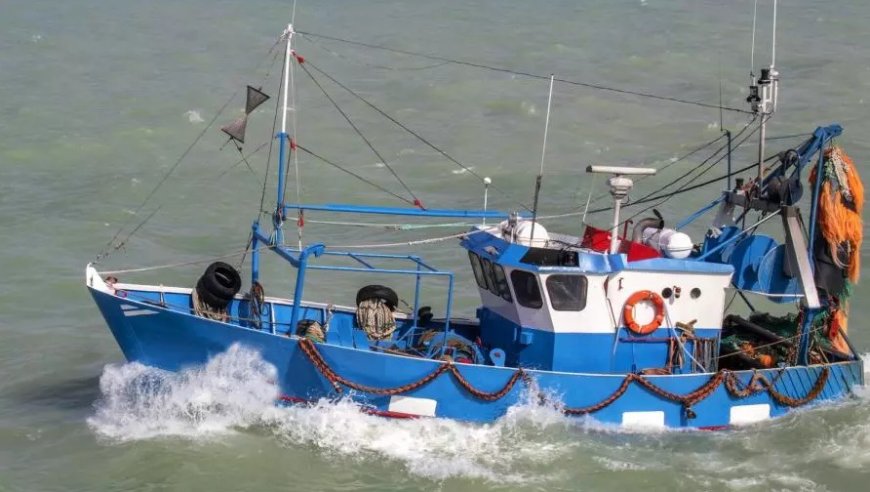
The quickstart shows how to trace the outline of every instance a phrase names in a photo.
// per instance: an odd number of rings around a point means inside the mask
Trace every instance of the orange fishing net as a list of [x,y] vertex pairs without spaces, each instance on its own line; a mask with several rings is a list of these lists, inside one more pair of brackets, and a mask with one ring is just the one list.
[[[840,147],[832,147],[824,153],[824,173],[818,205],[818,222],[821,234],[825,240],[834,263],[846,272],[849,282],[853,284],[858,281],[860,274],[860,249],[863,238],[863,227],[861,214],[864,198],[864,189],[856,168],[851,158]],[[835,348],[843,352],[848,352],[845,342],[839,335],[840,331],[846,332],[847,322],[844,308],[833,311],[831,326],[828,335]],[[816,178],[816,168],[812,169],[809,180],[814,186]],[[839,252],[843,250],[847,253],[845,262]]]

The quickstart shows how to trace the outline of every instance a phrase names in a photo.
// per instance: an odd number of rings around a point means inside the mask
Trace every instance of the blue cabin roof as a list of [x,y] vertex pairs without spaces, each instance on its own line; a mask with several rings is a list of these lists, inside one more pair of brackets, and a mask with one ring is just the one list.
[[490,230],[474,227],[470,233],[462,239],[461,243],[463,247],[504,267],[516,268],[533,272],[544,272],[567,271],[591,274],[607,274],[625,270],[634,271],[653,271],[716,274],[732,274],[734,268],[730,265],[683,259],[657,258],[628,262],[625,255],[602,253],[590,250],[577,248],[553,249],[532,247],[508,241],[491,233]]

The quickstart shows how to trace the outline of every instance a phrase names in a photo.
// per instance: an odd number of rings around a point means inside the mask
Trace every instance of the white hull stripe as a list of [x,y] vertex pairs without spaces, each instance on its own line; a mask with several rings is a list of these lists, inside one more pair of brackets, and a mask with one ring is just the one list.
[[125,310],[124,313],[125,317],[131,317],[145,315],[151,315],[158,314],[158,311],[156,311],[145,309],[136,309],[134,310]]
[[754,404],[752,405],[740,405],[731,407],[729,422],[732,425],[744,425],[762,421],[770,418],[770,404]]
[[409,397],[407,396],[391,396],[388,411],[412,415],[434,417],[437,405],[437,401],[433,399]]
[[665,428],[665,413],[662,411],[638,411],[636,412],[624,412],[622,415],[622,426],[632,428]]

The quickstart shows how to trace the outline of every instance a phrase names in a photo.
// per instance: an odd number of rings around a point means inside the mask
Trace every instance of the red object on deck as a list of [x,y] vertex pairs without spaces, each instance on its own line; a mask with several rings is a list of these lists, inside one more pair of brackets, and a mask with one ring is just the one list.
[[[629,262],[654,258],[658,258],[662,256],[658,250],[638,242],[634,242],[623,238],[619,238],[619,253],[626,254]],[[581,243],[581,247],[604,253],[608,251],[610,246],[610,231],[600,229],[587,225]]]

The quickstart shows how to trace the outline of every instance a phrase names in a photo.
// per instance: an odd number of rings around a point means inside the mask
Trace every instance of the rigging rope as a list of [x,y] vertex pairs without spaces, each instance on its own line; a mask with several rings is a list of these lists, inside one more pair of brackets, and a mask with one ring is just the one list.
[[[621,225],[652,208],[661,205],[675,196],[692,190],[707,184],[728,178],[729,174],[727,174],[693,187],[689,187],[689,185],[708,172],[728,156],[727,152],[712,162],[711,161],[722,149],[721,147],[709,157],[690,170],[664,186],[657,191],[660,191],[675,184],[679,181],[685,178],[707,164],[706,168],[683,184],[673,192],[666,193],[653,196],[654,192],[646,195],[638,200],[622,205],[623,208],[639,205],[651,202],[657,202],[643,209],[622,221]],[[756,132],[758,127],[735,144],[732,150],[738,148]],[[611,206],[590,210],[589,213],[597,213],[613,209]],[[749,166],[740,170],[730,173],[733,175],[756,166],[760,164],[756,162]],[[750,127],[747,125],[738,133],[738,137]]]
[[357,126],[350,117],[338,104],[330,95],[317,79],[310,71],[304,63],[299,65],[305,72],[338,112],[343,116],[346,121],[380,161],[390,172],[413,199],[412,204],[419,205],[422,209],[422,203],[412,190],[406,184],[389,163],[376,149],[369,139],[363,133]]
[[[117,231],[96,257],[94,263],[109,256],[111,252],[122,248],[130,238],[154,216],[160,208],[156,209],[143,220],[128,234],[116,244],[115,242],[137,214],[142,211],[147,204],[172,175],[188,155],[215,123],[239,93],[241,89],[236,89],[220,108],[208,123],[170,168],[164,174],[155,186]],[[259,61],[254,70],[256,73],[271,54],[277,44],[276,42],[270,49],[265,57]],[[269,72],[265,74],[268,78]]]
[[[672,160],[657,170],[657,174],[687,159],[693,155],[703,150],[717,142],[727,135],[723,133],[717,137],[693,149],[679,157]],[[588,210],[588,206],[610,196],[609,192],[605,192],[593,198],[589,196],[584,207]],[[635,184],[651,177],[647,175],[643,175],[635,178]],[[578,215],[573,213],[571,214],[564,214],[561,216],[567,216]],[[591,178],[589,181],[593,181]]]
[[[678,194],[683,192],[683,190],[712,169],[723,160],[728,157],[728,153],[722,154],[717,160],[712,160],[718,153],[727,147],[727,143],[693,169],[683,174],[657,191],[659,192],[675,184],[682,179],[687,177],[707,163],[707,167],[691,178],[684,183],[673,192],[661,196],[661,200],[635,213],[623,221],[623,223],[636,217],[650,209],[659,206],[663,204]],[[651,198],[656,192],[651,192],[637,201],[624,206],[636,205],[648,201],[652,201]],[[738,148],[759,129],[757,128],[736,143],[731,150]],[[739,138],[751,125],[751,121],[739,131],[735,138]]]
[[[216,260],[232,258],[245,253],[249,250],[248,246],[244,249],[235,250],[229,253],[219,255],[206,258],[202,258],[194,260],[142,267],[102,271],[101,274],[106,275],[114,275],[128,273],[136,273],[171,268],[208,263]],[[270,245],[265,245],[257,248],[257,250],[262,250],[270,248]]]
[[315,153],[302,145],[297,144],[296,146],[298,149],[303,151],[327,164],[332,166],[386,193],[393,196],[398,199],[415,206],[414,202],[368,179],[346,168]]
[[[521,76],[537,79],[549,80],[550,76],[492,66],[474,62],[466,61],[390,47],[357,41],[305,31],[296,31],[302,35],[335,41],[358,46],[425,58],[441,62]],[[566,79],[557,78],[554,80],[566,84],[622,94],[695,106],[747,114],[752,112],[742,109],[695,101],[612,87],[591,83]]]
[[[451,155],[431,142],[427,139],[380,108],[353,90],[319,68],[309,61],[305,61],[313,69],[355,97],[393,123],[450,161],[458,166],[466,172],[475,177],[482,183],[486,184],[486,178],[477,173],[470,167],[463,164]],[[495,185],[489,184],[492,188],[513,200],[525,209],[530,211],[531,209],[521,201],[513,199],[510,194]]]
[[264,142],[257,147],[252,151],[246,154],[242,154],[240,159],[228,167],[217,176],[217,180],[221,178],[239,165],[245,163],[251,172],[254,172],[248,160],[248,159],[252,157],[267,146],[270,142]]

